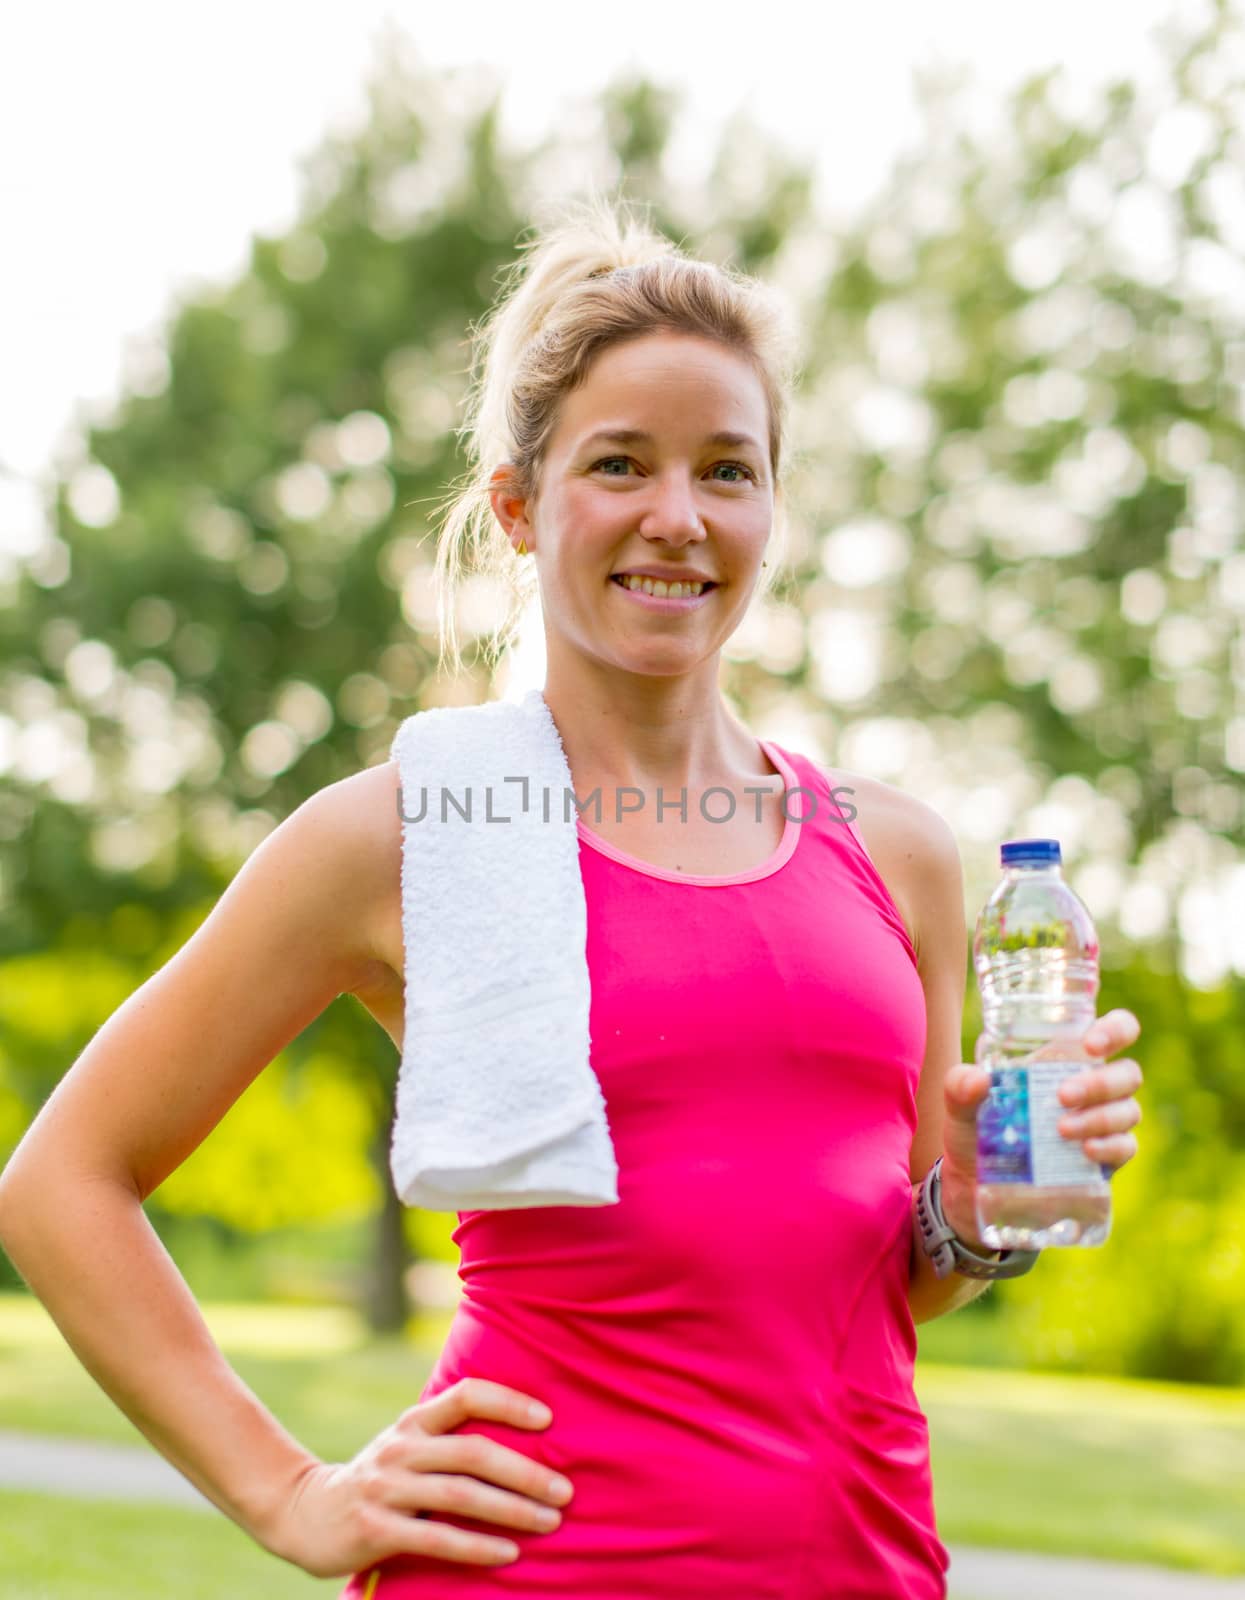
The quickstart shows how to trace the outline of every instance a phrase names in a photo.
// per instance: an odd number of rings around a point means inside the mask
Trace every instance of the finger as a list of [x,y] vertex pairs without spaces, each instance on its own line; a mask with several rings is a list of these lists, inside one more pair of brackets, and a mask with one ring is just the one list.
[[502,1537],[493,1537],[458,1528],[449,1523],[389,1514],[376,1521],[378,1540],[386,1554],[400,1552],[471,1565],[493,1566],[515,1560],[520,1552],[517,1544]]
[[1105,1136],[1129,1130],[1142,1121],[1142,1108],[1135,1098],[1121,1101],[1114,1101],[1087,1111],[1065,1115],[1058,1123],[1059,1132],[1067,1138],[1084,1138]]
[[1091,1053],[1106,1055],[1115,1050],[1128,1047],[1136,1041],[1141,1031],[1140,1023],[1135,1014],[1124,1008],[1116,1008],[1095,1020],[1084,1037],[1083,1043]]
[[528,1531],[545,1532],[557,1527],[562,1519],[560,1511],[555,1507],[521,1495],[509,1493],[469,1476],[419,1471],[411,1475],[406,1503],[488,1523],[495,1523]]
[[1127,1133],[1103,1139],[1092,1139],[1084,1142],[1083,1148],[1088,1158],[1116,1170],[1137,1155],[1139,1150],[1139,1142],[1133,1134]]
[[549,1467],[481,1434],[425,1436],[413,1453],[411,1467],[420,1472],[464,1474],[552,1505],[563,1505],[572,1497],[573,1486]]
[[[478,1377],[462,1378],[432,1399],[420,1403],[404,1414],[403,1420],[411,1419],[426,1431],[447,1432],[471,1417],[487,1418],[529,1428],[546,1426],[551,1419],[548,1409],[533,1397],[502,1384]],[[540,1408],[538,1415],[532,1407]]]
[[1126,1058],[1108,1065],[1071,1074],[1059,1086],[1058,1095],[1063,1105],[1071,1107],[1097,1104],[1131,1095],[1139,1088],[1143,1081],[1142,1070],[1136,1061]]

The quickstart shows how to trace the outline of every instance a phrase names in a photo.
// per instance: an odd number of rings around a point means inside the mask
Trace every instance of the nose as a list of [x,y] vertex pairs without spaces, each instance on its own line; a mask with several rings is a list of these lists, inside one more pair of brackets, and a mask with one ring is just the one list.
[[676,472],[653,479],[647,508],[638,529],[646,538],[663,540],[676,546],[705,540],[706,534],[695,500],[694,488]]

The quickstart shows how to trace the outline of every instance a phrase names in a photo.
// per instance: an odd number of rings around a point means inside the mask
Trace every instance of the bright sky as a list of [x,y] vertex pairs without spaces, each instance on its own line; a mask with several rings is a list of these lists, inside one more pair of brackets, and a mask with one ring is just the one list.
[[1009,82],[1059,60],[1083,82],[1144,70],[1153,24],[1171,14],[1173,0],[1129,0],[1128,6],[1071,0],[1012,6],[993,0],[889,0],[818,6],[815,34],[805,0],[703,7],[637,0],[612,13],[488,0],[442,7],[401,0],[352,0],[348,6],[311,6],[292,0],[218,0],[210,7],[171,6],[161,0],[44,0],[7,12],[0,63],[0,213],[5,241],[0,296],[0,487],[0,547],[21,546],[30,509],[14,480],[39,474],[80,405],[109,398],[119,382],[125,338],[158,327],[174,291],[199,279],[220,279],[243,265],[251,230],[275,231],[293,219],[298,198],[297,160],[329,125],[356,118],[379,28],[392,19],[430,65],[483,64],[504,84],[504,127],[524,143],[558,120],[560,109],[634,66],[686,96],[687,111],[675,143],[691,171],[707,160],[726,115],[743,105],[784,144],[815,155],[825,205],[847,211],[868,194],[913,129],[910,71],[938,59],[971,62],[986,84]]

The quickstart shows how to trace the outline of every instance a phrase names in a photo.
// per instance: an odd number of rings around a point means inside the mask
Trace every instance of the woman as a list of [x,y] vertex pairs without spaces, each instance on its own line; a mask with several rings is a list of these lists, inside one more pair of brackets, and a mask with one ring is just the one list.
[[[600,789],[606,804],[579,828],[592,990],[593,1065],[604,1091],[620,1171],[618,1205],[460,1212],[464,1297],[422,1398],[347,1463],[322,1463],[289,1436],[226,1365],[140,1204],[201,1141],[257,1072],[339,992],[357,994],[402,1049],[404,963],[400,903],[400,799],[392,761],[328,787],[298,809],[249,859],[202,928],[104,1027],[43,1109],[0,1182],[0,1239],[90,1371],[158,1449],[269,1551],[318,1576],[353,1574],[343,1596],[619,1596],[943,1597],[947,1555],[934,1527],[927,1430],[912,1387],[916,1324],[968,1302],[985,1283],[935,1274],[912,1225],[916,1188],[940,1155],[946,1219],[982,1255],[973,1209],[975,1122],[987,1075],[959,1061],[966,948],[962,878],[951,829],[919,799],[758,739],[732,714],[718,687],[720,656],[763,578],[777,506],[790,373],[783,318],[758,283],[693,260],[605,204],[546,235],[483,334],[470,433],[474,470],[442,529],[443,650],[456,660],[451,594],[468,557],[537,576],[547,645],[546,697],[579,797]],[[1105,1061],[1077,1079],[1082,1104],[1060,1130],[1116,1170],[1135,1154],[1140,1068],[1105,1058],[1137,1039],[1137,1019],[1122,1010],[1099,1019],[1088,1040]]]

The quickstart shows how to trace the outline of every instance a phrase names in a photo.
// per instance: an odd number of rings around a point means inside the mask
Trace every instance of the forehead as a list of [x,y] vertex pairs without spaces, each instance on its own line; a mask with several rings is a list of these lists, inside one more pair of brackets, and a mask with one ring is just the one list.
[[583,383],[565,396],[558,431],[568,448],[578,448],[600,432],[622,443],[645,443],[662,433],[694,434],[702,442],[759,447],[768,430],[765,392],[754,369],[744,357],[713,340],[662,331],[606,348],[594,361]]
[[[651,445],[656,442],[654,435],[646,430],[626,427],[608,427],[594,430],[580,442],[584,444],[603,444],[607,443]],[[760,442],[750,433],[718,430],[706,435],[702,442],[709,445],[719,445],[732,448],[751,448],[760,449]]]

